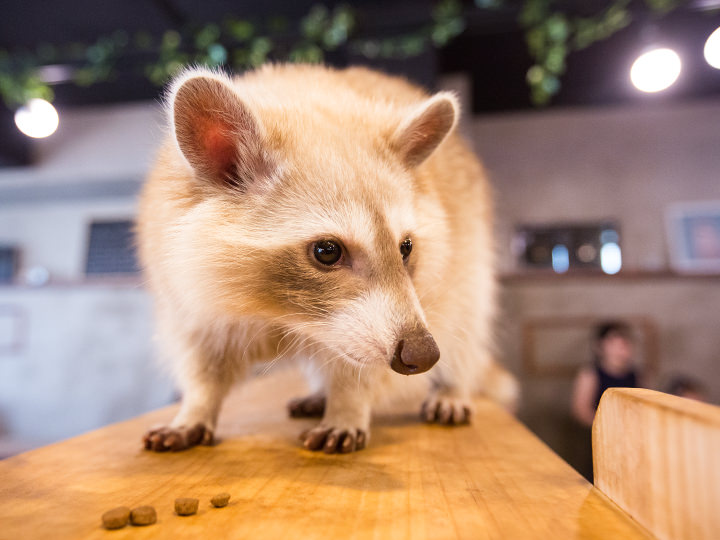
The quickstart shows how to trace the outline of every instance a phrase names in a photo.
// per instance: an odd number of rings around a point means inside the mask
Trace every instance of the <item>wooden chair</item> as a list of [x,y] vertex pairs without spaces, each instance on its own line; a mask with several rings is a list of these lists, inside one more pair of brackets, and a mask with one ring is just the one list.
[[593,454],[595,485],[640,524],[659,539],[720,540],[720,407],[710,405],[645,389],[608,389],[602,397],[593,426]]

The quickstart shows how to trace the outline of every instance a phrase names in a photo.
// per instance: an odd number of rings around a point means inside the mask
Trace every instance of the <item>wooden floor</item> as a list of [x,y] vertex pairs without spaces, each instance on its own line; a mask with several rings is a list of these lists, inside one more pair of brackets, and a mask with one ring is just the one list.
[[[473,426],[451,428],[419,424],[415,408],[377,418],[369,448],[352,455],[323,455],[301,449],[296,435],[314,422],[287,419],[284,408],[287,399],[303,393],[304,387],[296,373],[286,372],[253,381],[227,402],[219,427],[220,445],[176,453],[157,454],[141,449],[140,438],[146,426],[171,419],[173,406],[0,462],[0,539],[166,538],[269,539],[498,539],[649,538],[646,532],[574,471],[511,416],[489,401],[479,401]],[[101,528],[100,517],[105,510],[118,506],[154,505],[159,519],[153,526],[107,531]],[[173,513],[175,497],[196,497],[202,501],[196,516],[180,517]],[[219,510],[208,505],[211,496],[225,490],[233,495],[229,506]]]

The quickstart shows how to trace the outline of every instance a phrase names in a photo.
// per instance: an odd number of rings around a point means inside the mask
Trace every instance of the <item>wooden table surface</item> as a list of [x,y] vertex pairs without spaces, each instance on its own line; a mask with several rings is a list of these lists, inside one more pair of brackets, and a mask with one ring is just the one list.
[[[515,419],[490,401],[479,401],[473,425],[453,428],[424,425],[417,420],[416,410],[398,410],[376,418],[369,448],[352,455],[324,455],[301,449],[296,435],[314,421],[288,419],[284,407],[288,398],[303,394],[304,386],[297,373],[287,371],[253,381],[228,399],[218,429],[220,444],[179,453],[154,453],[141,449],[140,438],[147,426],[171,419],[174,406],[0,461],[0,540],[111,538],[116,539],[174,538],[269,539],[497,539],[649,538],[649,534],[582,478]],[[131,507],[148,504],[156,507],[159,519],[153,526],[106,531],[99,525],[102,512],[120,505]],[[176,497],[195,497],[201,500],[199,514],[185,518],[174,514],[173,504]],[[223,490],[233,495],[229,507],[212,509],[208,498]]]

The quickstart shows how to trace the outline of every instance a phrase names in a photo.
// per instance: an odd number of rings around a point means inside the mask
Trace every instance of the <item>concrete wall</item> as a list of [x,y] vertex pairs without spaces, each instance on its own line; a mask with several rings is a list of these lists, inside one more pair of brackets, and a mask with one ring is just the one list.
[[101,198],[68,200],[60,202],[45,201],[36,203],[28,202],[22,204],[0,205],[0,244],[18,245],[22,247],[21,262],[21,279],[27,269],[37,266],[42,266],[48,270],[53,281],[65,283],[84,279],[90,224],[96,220],[116,220],[133,219],[136,211],[136,201],[134,197],[112,197],[105,196]]
[[[520,417],[552,447],[582,471],[589,474],[589,435],[570,421],[569,410],[573,371],[590,362],[589,344],[563,350],[560,344],[536,343],[535,357],[557,356],[554,362],[571,368],[565,375],[535,376],[523,367],[525,330],[530,321],[552,319],[585,321],[613,318],[646,317],[657,330],[658,372],[647,381],[654,388],[665,383],[671,374],[689,375],[706,385],[709,399],[720,404],[720,276],[701,278],[674,276],[670,273],[665,212],[669,206],[676,202],[720,200],[720,100],[652,107],[633,107],[533,112],[476,118],[472,124],[473,143],[485,162],[494,185],[496,197],[496,225],[501,270],[506,276],[501,294],[503,311],[498,331],[502,357],[523,382],[524,402]],[[581,278],[560,275],[554,278],[523,276],[510,249],[514,227],[520,224],[548,224],[566,221],[587,221],[613,219],[620,224],[624,271],[636,274],[632,279],[615,276]],[[567,325],[567,339],[578,329]]]
[[502,271],[515,271],[515,266],[509,248],[513,227],[521,223],[551,223],[559,221],[616,219],[620,222],[624,267],[636,270],[662,270],[668,266],[665,227],[665,210],[672,202],[720,199],[720,100],[663,106],[603,108],[520,113],[476,118],[473,127],[474,142],[490,173],[497,195],[497,232],[500,249]]
[[[24,448],[51,442],[133,416],[168,403],[173,395],[172,386],[153,362],[150,302],[146,294],[137,287],[117,285],[96,285],[92,286],[47,287],[38,289],[0,287],[0,319],[4,319],[5,332],[11,332],[19,345],[11,350],[3,349],[0,353],[0,421],[17,446]],[[3,308],[13,307],[11,312]]]
[[152,159],[164,124],[164,117],[158,105],[153,103],[139,103],[97,107],[59,109],[60,123],[57,132],[50,137],[33,141],[33,152],[36,158],[33,166],[0,169],[0,190],[14,187],[47,186],[62,184],[72,185],[79,182],[106,182],[119,179],[132,179],[140,181]]
[[553,316],[576,315],[646,313],[660,321],[661,335],[674,337],[661,345],[661,370],[671,371],[675,366],[707,382],[714,400],[720,400],[720,356],[720,334],[712,329],[720,329],[716,295],[720,294],[720,277],[699,278],[673,277],[658,280],[654,273],[667,271],[669,262],[664,212],[672,203],[720,199],[720,100],[670,106],[549,111],[475,118],[473,125],[474,142],[488,169],[496,192],[496,224],[501,270],[510,275],[520,272],[509,247],[515,225],[611,219],[620,222],[624,271],[648,272],[647,279],[624,280],[611,277],[579,281],[559,276],[554,280],[526,278],[508,281],[504,289],[506,313],[502,323],[511,338],[505,342],[508,361],[520,371],[519,351],[511,346],[524,319],[532,313]]
[[[36,164],[31,167],[0,169],[0,244],[18,245],[22,250],[19,286],[0,286],[0,455],[65,438],[167,404],[174,396],[172,382],[154,366],[150,300],[140,287],[140,281],[118,284],[112,279],[89,285],[84,276],[89,226],[94,219],[132,219],[136,211],[136,194],[156,147],[161,116],[155,104],[144,104],[60,111],[60,129],[53,137],[35,142]],[[26,269],[42,265],[50,272],[50,285],[37,288],[22,286]]]

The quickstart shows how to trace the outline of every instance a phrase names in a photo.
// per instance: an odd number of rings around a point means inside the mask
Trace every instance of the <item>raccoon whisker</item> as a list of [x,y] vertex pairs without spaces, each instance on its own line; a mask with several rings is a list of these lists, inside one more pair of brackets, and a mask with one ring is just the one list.
[[[261,374],[266,374],[280,361],[288,356],[297,356],[297,344],[298,340],[302,339],[301,343],[303,344],[309,340],[309,336],[294,336],[293,339],[281,353],[276,355],[271,362],[269,362],[263,370]],[[303,350],[308,346],[304,345],[300,350]]]
[[[343,357],[348,359],[354,363],[359,364],[360,362],[356,359],[347,355],[341,350],[339,348],[337,343],[332,343],[328,346],[319,348],[312,357],[314,359],[317,355],[329,350],[333,352],[333,354],[329,355],[322,364],[317,366],[315,372],[322,372],[323,368],[332,362],[336,362],[339,358],[337,357]],[[340,369],[345,369],[350,366],[349,362],[343,362],[343,367]]]
[[[293,329],[288,332],[296,334],[288,344],[283,352],[272,362],[270,367],[279,360],[289,355],[296,357],[300,357],[305,350],[313,347],[317,347],[318,344],[311,335],[304,335]],[[341,351],[339,342],[325,338],[324,341],[325,346],[316,350],[312,357],[326,350],[333,350],[336,354]],[[327,327],[326,323],[306,323],[302,327],[313,326]],[[331,356],[330,360],[334,359]]]
[[418,299],[422,302],[425,298],[433,293],[444,285],[443,281],[439,275],[433,280],[434,284],[425,290],[422,295],[418,295]]
[[470,336],[469,332],[465,331],[464,329],[460,329],[463,334],[459,335],[455,332],[455,329],[445,329],[449,337],[457,341],[463,348],[467,343]]
[[[296,339],[296,337],[302,335],[301,331],[312,327],[323,326],[323,323],[306,322],[286,329],[285,333],[278,342],[276,349],[276,352],[279,352],[281,346],[284,340],[289,337],[294,336],[293,339]],[[293,342],[291,342],[287,347],[291,347]]]
[[[287,299],[290,304],[294,305],[303,309],[305,314],[312,314],[328,316],[332,314],[330,310],[316,306],[312,306],[301,304],[300,302],[296,301],[290,297],[290,293],[288,290]],[[337,289],[334,288],[329,288],[326,292],[331,293]]]
[[253,335],[247,342],[243,350],[243,353],[241,357],[241,362],[244,362],[248,351],[255,340],[266,328],[275,322],[274,320],[271,320],[264,323]]
[[[247,342],[244,348],[242,356],[240,361],[244,362],[248,351],[256,339],[268,326],[275,325],[281,319],[294,316],[301,316],[303,313],[289,313],[291,314],[286,314],[267,321],[259,328]],[[278,349],[282,341],[282,337],[278,345]]]
[[267,374],[277,363],[288,356],[297,356],[297,350],[298,352],[297,344],[299,340],[302,345],[299,350],[301,351],[312,345],[312,343],[306,343],[310,340],[310,336],[295,335],[297,336],[293,336],[292,340],[281,353],[276,355],[265,367],[262,371],[263,375]]

